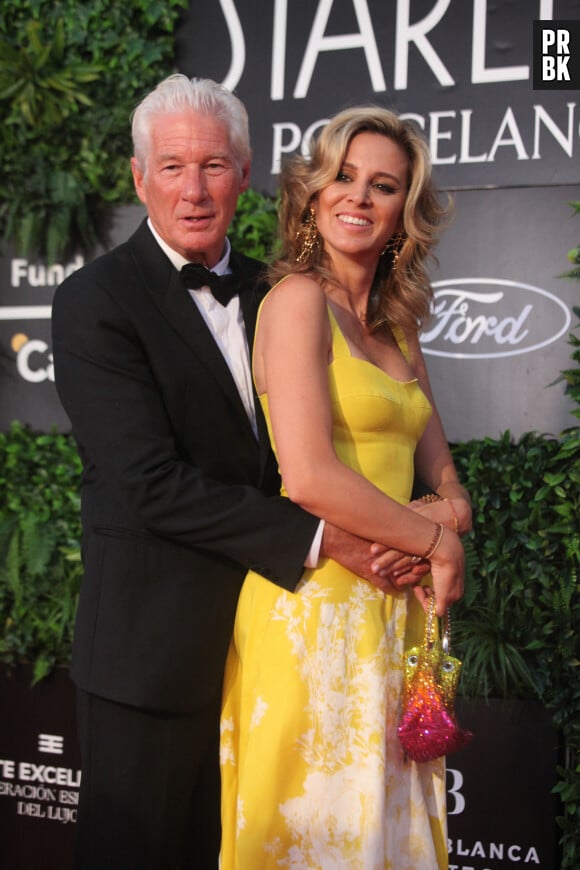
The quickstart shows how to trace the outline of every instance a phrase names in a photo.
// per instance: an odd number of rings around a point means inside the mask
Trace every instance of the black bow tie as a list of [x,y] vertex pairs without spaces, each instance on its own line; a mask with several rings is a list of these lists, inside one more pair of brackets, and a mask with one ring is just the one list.
[[221,276],[208,269],[200,263],[187,263],[182,268],[180,272],[181,277],[186,289],[197,289],[208,286],[211,290],[212,294],[221,305],[226,306],[231,299],[236,295],[239,290],[239,278],[232,274]]

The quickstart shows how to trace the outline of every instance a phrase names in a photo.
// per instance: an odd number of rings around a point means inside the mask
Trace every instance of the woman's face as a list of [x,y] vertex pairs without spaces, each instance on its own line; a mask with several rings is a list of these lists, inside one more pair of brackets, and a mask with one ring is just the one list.
[[409,168],[407,156],[401,147],[387,136],[373,132],[361,132],[352,139],[336,180],[319,193],[314,201],[318,230],[324,242],[324,248],[333,262],[344,257],[368,263],[373,269],[387,241],[393,234],[403,229],[403,209],[408,190]]

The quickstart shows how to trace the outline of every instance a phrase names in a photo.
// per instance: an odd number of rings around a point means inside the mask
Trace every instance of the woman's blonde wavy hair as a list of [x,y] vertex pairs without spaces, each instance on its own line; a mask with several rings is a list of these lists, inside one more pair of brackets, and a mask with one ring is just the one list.
[[293,156],[282,166],[279,214],[279,236],[277,258],[270,268],[270,278],[273,282],[290,273],[307,273],[319,278],[322,282],[337,283],[322,244],[318,244],[305,262],[297,262],[302,248],[303,230],[313,198],[337,178],[351,140],[361,132],[371,132],[386,136],[403,148],[409,162],[409,185],[403,213],[403,221],[406,238],[400,250],[396,268],[392,270],[392,254],[380,256],[369,303],[368,324],[374,330],[389,328],[396,325],[416,333],[429,316],[433,292],[425,268],[435,243],[450,206],[441,204],[432,179],[430,158],[426,142],[412,122],[401,119],[393,112],[378,106],[369,105],[350,108],[338,113],[325,127],[312,144],[310,157]]

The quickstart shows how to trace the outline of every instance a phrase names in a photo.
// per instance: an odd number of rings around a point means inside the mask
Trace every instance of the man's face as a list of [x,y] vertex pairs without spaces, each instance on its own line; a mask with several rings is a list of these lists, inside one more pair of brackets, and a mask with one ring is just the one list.
[[137,194],[146,207],[153,226],[164,241],[173,249],[189,260],[199,261],[211,269],[222,256],[226,232],[236,209],[239,194],[248,188],[250,163],[240,166],[232,150],[226,125],[212,116],[201,114],[192,109],[176,114],[163,113],[153,118],[146,167],[139,166],[135,157],[130,160]]

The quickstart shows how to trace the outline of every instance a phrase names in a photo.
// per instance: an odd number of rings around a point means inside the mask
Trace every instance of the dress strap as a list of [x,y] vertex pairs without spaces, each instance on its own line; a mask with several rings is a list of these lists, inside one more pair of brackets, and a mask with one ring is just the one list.
[[345,338],[339,326],[331,307],[327,302],[327,308],[329,319],[331,326],[333,359],[344,358],[348,358],[352,357],[352,354]]
[[398,326],[394,326],[392,329],[392,333],[395,340],[398,346],[406,360],[410,365],[410,355],[406,338],[403,330]]

